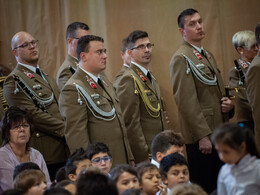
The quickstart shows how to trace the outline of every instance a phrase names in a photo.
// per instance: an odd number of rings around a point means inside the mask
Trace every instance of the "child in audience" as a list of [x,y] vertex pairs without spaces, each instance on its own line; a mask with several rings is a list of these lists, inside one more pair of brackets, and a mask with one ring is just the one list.
[[260,194],[260,161],[253,134],[249,129],[243,128],[238,125],[234,123],[226,123],[215,130],[211,137],[213,144],[214,142],[215,147],[218,152],[219,157],[222,161],[226,163],[221,169],[218,177],[217,194],[222,195],[235,195],[239,194],[243,195]]
[[14,182],[14,188],[22,190],[26,195],[42,195],[45,189],[47,188],[46,181],[44,173],[40,170],[28,169],[30,170],[25,170],[18,174],[15,179]]
[[138,189],[140,188],[137,173],[133,168],[126,164],[121,164],[123,165],[118,165],[111,170],[110,173],[110,178],[115,181],[119,194],[120,195],[125,191],[129,189]]
[[72,181],[68,179],[64,180],[60,182],[55,185],[55,188],[63,188],[68,191],[73,195],[77,194],[76,193],[76,187],[75,182]]
[[182,183],[184,184],[180,184],[175,187],[170,191],[169,195],[207,195],[207,194],[199,185],[195,184],[187,183]]
[[96,143],[94,144],[90,144],[86,150],[87,157],[90,159],[93,167],[96,167],[100,169],[103,174],[108,175],[110,170],[112,166],[112,158],[108,146],[103,143]]
[[72,154],[71,154],[66,163],[65,168],[67,178],[71,180],[72,181],[76,181],[77,176],[80,172],[83,169],[91,166],[91,162],[87,156],[85,151],[81,148],[79,148]]
[[150,163],[140,163],[136,168],[140,184],[140,186],[143,192],[147,195],[156,195],[156,193],[160,191],[159,195],[166,195],[167,193],[167,186],[162,184],[161,174],[160,173],[158,168],[154,165]]
[[160,166],[160,170],[163,177],[164,184],[166,184],[167,185],[169,189],[171,189],[177,185],[181,183],[188,183],[190,178],[189,177],[189,173],[188,164],[186,160],[183,156],[176,152],[177,153],[174,153],[164,157],[161,161]]

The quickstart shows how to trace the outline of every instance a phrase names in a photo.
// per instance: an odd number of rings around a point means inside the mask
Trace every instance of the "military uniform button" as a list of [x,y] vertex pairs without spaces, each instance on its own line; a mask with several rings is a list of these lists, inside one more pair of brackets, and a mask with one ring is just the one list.
[[97,104],[100,105],[100,101],[97,101]]
[[41,97],[42,95],[42,93],[37,94]]
[[40,133],[36,133],[36,137],[40,137]]

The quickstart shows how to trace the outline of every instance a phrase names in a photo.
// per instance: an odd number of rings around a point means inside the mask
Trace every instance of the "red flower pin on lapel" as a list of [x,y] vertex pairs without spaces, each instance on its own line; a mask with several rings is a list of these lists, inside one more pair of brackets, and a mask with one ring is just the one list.
[[201,60],[202,58],[202,57],[198,51],[194,49],[193,48],[193,52],[198,59]]
[[87,80],[90,85],[93,89],[96,89],[97,88],[95,84],[91,78],[88,78]]
[[24,71],[24,72],[30,79],[34,78],[34,75],[31,73],[27,71]]

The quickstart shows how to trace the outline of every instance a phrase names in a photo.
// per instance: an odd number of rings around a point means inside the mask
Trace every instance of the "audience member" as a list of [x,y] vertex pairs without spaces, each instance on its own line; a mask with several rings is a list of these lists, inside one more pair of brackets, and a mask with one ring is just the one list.
[[2,133],[3,145],[0,149],[0,189],[5,190],[9,189],[13,187],[13,174],[16,166],[22,163],[28,162],[32,162],[36,163],[45,174],[46,176],[46,180],[49,184],[50,182],[49,174],[43,157],[41,153],[33,148],[29,146],[29,141],[34,129],[32,123],[33,125],[32,115],[26,110],[21,109],[15,106],[11,106],[5,113],[2,119]]
[[59,99],[61,112],[66,121],[66,125],[65,134],[67,142],[71,152],[80,147],[85,148],[92,143],[101,142],[109,145],[115,163],[127,163],[134,159],[128,141],[124,125],[118,100],[113,87],[104,75],[100,75],[100,72],[106,68],[106,60],[107,56],[103,38],[92,35],[88,35],[80,38],[77,47],[77,56],[79,60],[79,66],[77,70],[65,85],[62,91]]
[[82,171],[79,175],[76,182],[76,186],[77,190],[76,195],[86,195],[84,194],[93,195],[118,195],[118,192],[115,183],[108,177],[102,173],[101,173],[99,169],[92,167],[94,168],[86,168],[88,169]]
[[23,191],[18,189],[10,189],[5,191],[0,195],[25,195]]
[[57,86],[54,80],[40,69],[38,64],[39,56],[38,40],[36,40],[33,36],[26,32],[18,32],[13,37],[11,42],[12,52],[18,63],[12,72],[7,77],[4,84],[4,96],[9,106],[20,106],[27,109],[32,112],[35,127],[35,131],[32,135],[30,143],[32,147],[40,151],[45,159],[52,180],[54,180],[56,171],[62,166],[63,167],[68,156],[68,149],[64,139],[64,131],[65,125],[60,114],[58,105],[59,91]]
[[63,180],[64,180],[68,179],[66,173],[65,167],[66,166],[62,167],[56,172],[55,179],[55,181],[53,182],[57,183]]
[[64,180],[58,183],[57,183],[55,187],[59,188],[63,188],[70,192],[72,195],[75,195],[76,193],[76,186],[74,182],[68,179],[66,180]]
[[258,48],[255,37],[254,32],[248,30],[244,31],[239,31],[233,35],[232,42],[236,50],[240,56],[238,60],[235,60],[235,65],[233,69],[229,73],[229,87],[235,87],[239,90],[232,90],[232,95],[236,96],[235,97],[236,105],[236,115],[238,123],[243,127],[246,126],[253,130],[254,128],[254,123],[251,109],[246,92],[245,76],[250,65],[252,61],[257,54]]
[[130,189],[129,189],[123,192],[122,195],[145,195],[144,191],[143,193],[142,190],[133,188],[132,188]]
[[44,173],[40,170],[36,170],[30,169],[32,170],[25,170],[19,174],[17,176],[14,182],[14,188],[22,190],[26,195],[42,195],[44,191],[47,187]]
[[182,183],[184,184],[179,184],[179,185],[173,188],[169,194],[170,195],[207,195],[207,194],[199,185],[195,184],[187,183]]
[[163,184],[162,185],[162,180],[161,175],[158,168],[154,165],[146,162],[138,164],[138,165],[136,169],[137,171],[138,177],[142,191],[147,195],[154,195],[158,192],[160,191],[159,195],[166,195],[167,193],[167,186]]
[[139,189],[140,187],[137,173],[134,168],[130,167],[129,165],[123,164],[122,165],[118,165],[111,170],[110,173],[110,177],[116,184],[118,191],[119,195],[120,195],[125,191],[129,189]]
[[167,185],[168,189],[172,189],[173,188],[179,184],[184,183],[189,183],[190,176],[189,175],[189,171],[188,164],[184,156],[176,152],[177,153],[173,153],[166,156],[161,160],[160,166],[160,170],[163,178],[163,182]]
[[212,141],[213,142],[221,160],[226,163],[221,169],[218,177],[217,194],[222,195],[233,195],[242,194],[246,195],[253,194],[260,194],[260,161],[259,156],[254,139],[253,133],[249,129],[240,127],[240,126],[234,123],[226,123],[215,130],[211,137]]
[[76,181],[78,175],[83,168],[87,168],[87,167],[91,166],[91,162],[88,158],[85,151],[81,148],[79,148],[72,154],[71,154],[66,163],[65,168],[66,172],[66,176],[69,180],[74,181]]
[[81,22],[74,22],[70,24],[69,24],[66,31],[67,52],[67,55],[65,60],[59,69],[56,77],[56,81],[59,88],[61,90],[69,79],[75,72],[77,68],[78,61],[76,53],[77,44],[80,37],[90,34],[90,30],[88,25]]
[[[257,148],[260,153],[260,106],[259,102],[260,96],[260,85],[258,85],[259,80],[260,76],[260,50],[258,50],[258,54],[256,55],[249,68],[246,77],[246,88],[250,105],[252,109],[252,111],[254,122],[254,129],[256,144]],[[260,48],[260,23],[256,26],[255,31],[255,36],[258,44],[258,48]]]
[[150,41],[147,32],[137,30],[132,32],[131,32],[127,38],[128,49],[127,50],[128,54],[131,58],[130,66],[124,73],[119,80],[114,83],[114,86],[119,99],[119,103],[121,107],[129,141],[136,163],[149,160],[151,142],[156,134],[166,129],[166,122],[162,105],[159,85],[155,78],[149,70],[149,65],[151,61],[153,44]]
[[41,170],[40,168],[36,163],[32,162],[26,162],[24,163],[19,164],[14,168],[13,175],[13,180],[15,180],[16,176],[23,171],[26,170],[32,169],[37,170]]
[[106,144],[102,143],[96,143],[94,144],[90,144],[86,150],[86,154],[88,158],[89,160],[90,158],[93,167],[96,167],[100,169],[103,174],[108,175],[110,170],[112,166],[112,157],[110,153],[109,149]]
[[154,138],[152,142],[151,147],[152,158],[151,163],[155,165],[159,168],[160,163],[163,157],[164,157],[172,153],[179,152],[181,155],[185,155],[183,153],[184,141],[182,136],[180,133],[176,133],[172,130],[165,130],[165,131],[158,133]]
[[63,188],[57,187],[53,187],[44,191],[43,195],[74,195],[70,193],[70,192]]
[[180,129],[185,141],[187,155],[190,171],[191,181],[199,184],[209,193],[216,189],[217,178],[218,172],[222,164],[209,138],[216,126],[228,120],[232,114],[233,108],[233,102],[226,96],[223,82],[215,60],[213,55],[202,47],[202,40],[205,36],[203,21],[197,10],[191,9],[185,9],[178,17],[178,21],[179,31],[183,37],[184,43],[173,56],[170,63],[170,74],[173,87],[173,93],[180,115]]

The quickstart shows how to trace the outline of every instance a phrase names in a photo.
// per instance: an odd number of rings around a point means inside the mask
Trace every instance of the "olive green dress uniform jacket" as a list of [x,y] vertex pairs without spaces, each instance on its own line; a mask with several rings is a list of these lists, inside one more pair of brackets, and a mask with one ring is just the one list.
[[260,83],[259,85],[260,77],[260,53],[259,51],[257,55],[254,59],[251,63],[251,64],[247,72],[246,79],[246,87],[249,99],[249,102],[251,106],[252,110],[253,117],[255,126],[254,130],[255,136],[256,145],[259,152],[260,154]]
[[[112,85],[104,76],[100,75],[101,79],[104,81],[104,85],[105,90],[98,84],[91,79],[96,88],[93,88],[87,80],[88,75],[82,70],[79,67],[74,74],[65,85],[61,93],[59,101],[60,103],[60,110],[62,115],[66,121],[65,137],[71,152],[75,151],[79,147],[86,149],[89,144],[100,142],[104,143],[109,147],[113,160],[113,164],[120,164],[129,162],[130,160],[134,160],[127,137],[124,123],[122,118],[121,111],[115,91]],[[87,101],[91,111],[87,106],[82,96],[79,96],[78,92],[74,83],[82,87],[87,93],[98,108],[106,112],[110,112],[114,106],[115,110],[115,119],[108,121],[100,119],[101,115],[94,110],[92,105]]]
[[128,69],[130,68],[123,65],[120,70],[116,75],[115,79],[113,83],[114,86],[117,86],[118,84],[118,82],[120,82],[121,77],[127,69]]
[[[236,87],[238,88],[238,92],[237,92],[234,90],[233,89],[231,94],[235,96],[236,109],[237,117],[237,121],[240,122],[252,121],[253,123],[253,119],[251,107],[248,101],[248,97],[246,91],[246,85],[244,80],[244,84],[240,86],[238,83],[239,83],[239,75],[238,71],[234,68],[230,70],[229,75],[229,86],[232,87]],[[243,68],[243,67],[240,63],[239,65],[240,67],[245,76],[246,75],[248,68]]]
[[56,81],[58,86],[60,90],[60,92],[66,83],[70,78],[73,74],[73,70],[75,72],[77,68],[78,60],[70,55],[68,53],[65,60],[59,69],[57,74]]
[[[159,86],[154,77],[153,78],[153,85],[149,80],[138,67],[131,63],[130,68],[126,69],[124,73],[118,81],[117,79],[114,83],[119,100],[120,105],[122,110],[127,132],[128,137],[135,160],[136,164],[147,159],[150,152],[150,147],[153,139],[156,134],[162,131],[166,128],[166,125],[161,103],[161,98]],[[145,104],[142,99],[140,95],[135,93],[136,92],[134,82],[133,75],[139,80],[143,87],[144,91],[147,95],[152,106],[156,109],[160,104],[160,109],[158,113],[153,113]],[[138,74],[140,72],[145,79],[144,82]],[[147,110],[154,115],[160,115],[157,117],[153,117],[149,114]]]
[[[58,102],[59,95],[59,91],[57,86],[55,82],[51,77],[46,74],[44,76],[48,82],[45,81],[42,77],[23,66],[18,64],[12,72],[5,81],[4,86],[4,95],[7,102],[9,106],[16,106],[25,108],[32,112],[33,116],[33,120],[35,129],[30,141],[31,146],[41,152],[47,164],[54,164],[66,161],[68,156],[68,149],[64,137],[65,122],[63,121],[59,111]],[[20,87],[18,87],[19,91],[16,95],[13,91],[16,89],[16,85],[14,81],[13,74],[15,74],[21,78],[36,94],[42,98],[46,98],[50,97],[53,92],[54,96],[52,103],[48,106],[46,106],[46,112],[37,107],[33,102],[23,91]],[[31,79],[26,73],[33,75]],[[36,90],[36,85],[38,87]]]
[[[184,138],[186,144],[194,144],[201,139],[210,135],[217,126],[228,120],[228,116],[222,113],[220,100],[225,95],[225,91],[222,79],[214,58],[212,54],[207,51],[208,59],[201,55],[202,59],[199,59],[193,52],[194,48],[185,41],[173,56],[170,63],[170,75],[173,88],[173,92],[177,106],[178,107],[181,127],[181,132]],[[217,80],[217,85],[210,86],[203,83],[196,78],[186,61],[186,60],[182,54],[186,55],[196,66],[196,68],[201,70],[206,75],[212,77],[215,73]]]

